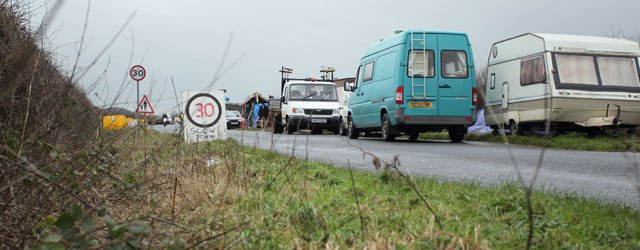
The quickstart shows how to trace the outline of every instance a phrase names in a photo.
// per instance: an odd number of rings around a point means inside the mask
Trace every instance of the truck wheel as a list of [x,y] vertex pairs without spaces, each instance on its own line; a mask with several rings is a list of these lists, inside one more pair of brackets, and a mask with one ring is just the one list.
[[386,141],[394,141],[396,137],[396,135],[391,134],[391,126],[390,121],[388,117],[387,113],[384,113],[381,119],[381,126],[382,138]]
[[462,142],[463,139],[465,134],[467,133],[467,128],[463,126],[454,126],[456,127],[451,127],[448,129],[448,133],[449,137],[452,142],[457,143]]
[[408,135],[409,141],[413,142],[417,141],[417,140],[419,136],[419,132],[410,132]]
[[281,134],[283,131],[284,130],[284,126],[282,126],[280,119],[277,119],[277,118],[273,120],[274,128],[274,134]]
[[286,127],[287,125],[287,134],[291,135],[292,134],[296,131],[296,127],[295,126],[291,121],[287,120]]
[[347,136],[351,139],[358,139],[359,135],[359,131],[358,130],[354,125],[352,120],[350,116],[348,119],[348,123]]
[[338,134],[342,136],[343,136],[347,135],[348,129],[345,129],[345,125],[349,125],[344,123],[343,119],[340,119],[339,123]]

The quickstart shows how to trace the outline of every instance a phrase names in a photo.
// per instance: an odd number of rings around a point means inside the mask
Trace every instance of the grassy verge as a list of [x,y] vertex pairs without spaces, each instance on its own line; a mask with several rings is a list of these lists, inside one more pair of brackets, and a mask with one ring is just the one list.
[[[509,143],[513,144],[554,148],[559,149],[583,150],[588,151],[600,151],[615,152],[636,151],[640,146],[640,137],[629,135],[604,135],[593,137],[589,137],[585,134],[579,133],[567,133],[550,137],[548,143],[544,136],[533,135],[519,136],[508,136]],[[504,143],[504,138],[500,135],[495,135],[489,134],[485,135],[473,134],[467,134],[463,139],[467,141],[482,141],[498,143]],[[422,133],[420,136],[421,139],[441,140],[449,140],[447,133]]]
[[[83,243],[87,246],[111,246],[120,242],[145,248],[181,249],[190,247],[267,249],[280,248],[383,248],[440,249],[444,248],[485,249],[503,249],[524,248],[527,240],[527,215],[525,193],[514,182],[488,188],[473,184],[445,182],[429,178],[413,178],[415,185],[431,206],[443,224],[442,230],[408,182],[392,170],[383,170],[376,173],[348,169],[294,158],[241,145],[231,140],[211,143],[183,144],[178,137],[150,132],[146,139],[122,140],[113,146],[119,151],[121,165],[128,166],[123,173],[125,185],[121,189],[124,200],[108,199],[98,215],[78,216],[79,212],[64,214],[38,228],[38,238],[44,241],[55,239],[58,245],[72,246],[81,237],[90,237],[94,240]],[[640,213],[636,210],[614,205],[604,205],[593,200],[535,192],[533,198],[535,225],[533,247],[540,248],[615,248],[631,249],[640,247]],[[84,227],[87,218],[94,218],[93,229],[107,232],[86,233]],[[64,235],[72,231],[73,238]]]
[[[180,211],[194,211],[180,214],[188,226],[221,232],[239,225],[228,237],[207,243],[209,247],[238,244],[251,248],[275,248],[295,246],[304,248],[337,247],[386,247],[435,248],[452,247],[479,248],[522,248],[526,245],[527,221],[525,195],[516,184],[508,184],[486,189],[477,185],[446,182],[425,178],[416,178],[415,183],[445,224],[443,229],[438,229],[433,217],[423,205],[409,184],[391,170],[375,173],[352,171],[323,164],[301,160],[252,148],[243,147],[232,141],[200,144],[190,150],[201,158],[207,154],[217,163],[211,166],[201,165],[190,174],[179,176],[182,192],[176,199],[190,202],[175,205]],[[546,193],[537,193],[533,196],[535,224],[534,246],[542,248],[578,247],[595,248],[608,247],[640,248],[640,215],[637,211],[612,205],[602,205],[593,200],[553,195]],[[199,161],[188,156],[197,166]]]

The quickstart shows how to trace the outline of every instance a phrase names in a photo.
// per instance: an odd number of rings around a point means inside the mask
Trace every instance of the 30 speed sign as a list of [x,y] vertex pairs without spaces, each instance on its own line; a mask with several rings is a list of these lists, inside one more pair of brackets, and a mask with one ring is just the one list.
[[222,115],[222,107],[218,99],[209,93],[200,93],[191,97],[186,104],[186,116],[188,120],[196,126],[204,128],[213,126],[219,121]]
[[224,93],[220,90],[214,90],[205,92],[188,91],[182,92],[183,101],[184,105],[183,110],[184,118],[183,129],[185,141],[190,142],[198,142],[216,140],[222,140],[226,139],[226,126],[225,103],[220,101],[224,99]]
[[144,67],[140,65],[135,65],[131,67],[130,71],[130,75],[133,80],[138,81],[142,81],[146,76],[146,71]]

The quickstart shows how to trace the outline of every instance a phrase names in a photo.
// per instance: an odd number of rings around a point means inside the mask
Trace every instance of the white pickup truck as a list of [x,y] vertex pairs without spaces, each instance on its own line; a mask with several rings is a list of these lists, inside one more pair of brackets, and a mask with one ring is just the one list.
[[302,129],[310,129],[312,134],[321,134],[325,128],[335,134],[339,133],[340,104],[338,101],[338,95],[336,86],[333,82],[316,81],[309,79],[299,80],[287,79],[283,79],[282,97],[279,104],[271,102],[270,107],[273,110],[280,109],[274,118],[274,133],[282,133],[286,129],[287,133],[291,134]]

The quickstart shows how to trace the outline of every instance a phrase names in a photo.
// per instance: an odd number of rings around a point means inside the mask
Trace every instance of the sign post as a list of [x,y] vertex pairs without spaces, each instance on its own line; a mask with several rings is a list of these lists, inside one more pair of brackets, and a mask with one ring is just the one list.
[[[140,99],[139,84],[139,82],[143,80],[146,76],[146,70],[143,66],[139,65],[135,65],[133,66],[132,66],[129,73],[131,78],[136,81],[137,96],[136,100],[140,100],[140,102],[136,111],[138,114],[138,111],[143,100]],[[145,116],[143,124],[144,128],[146,134],[146,114],[149,114],[144,112]],[[147,97],[145,96],[146,99],[148,104],[150,104]],[[151,109],[152,113],[153,115],[153,109]],[[148,106],[151,107],[150,105]]]
[[196,92],[192,91],[186,92],[182,92],[184,107],[183,107],[185,119],[183,120],[184,128],[184,137],[186,142],[196,142],[216,140],[223,140],[227,138],[226,121],[226,111],[224,99],[224,93],[220,90],[205,92]]

